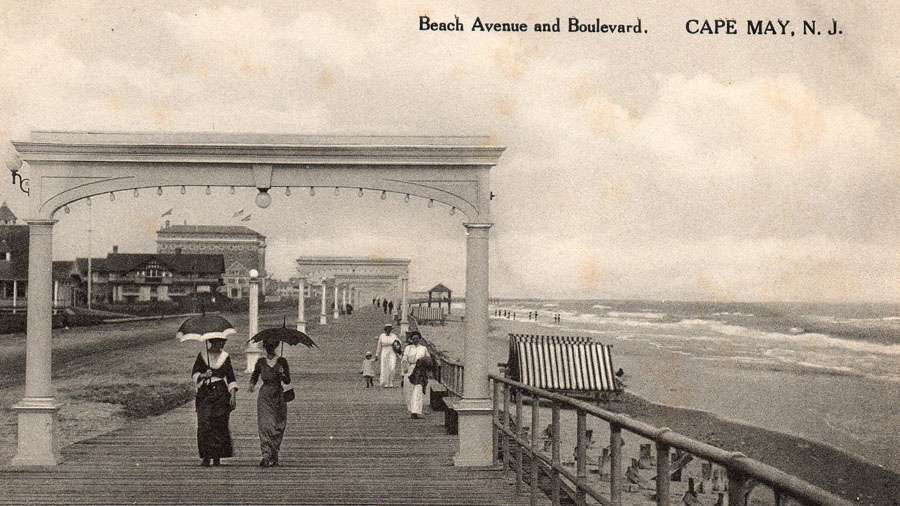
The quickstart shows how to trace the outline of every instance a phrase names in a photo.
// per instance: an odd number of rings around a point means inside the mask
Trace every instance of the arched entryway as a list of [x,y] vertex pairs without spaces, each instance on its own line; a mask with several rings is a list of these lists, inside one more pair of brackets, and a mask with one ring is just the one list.
[[25,396],[14,408],[18,413],[18,441],[13,465],[55,465],[60,461],[55,439],[55,414],[58,408],[51,379],[51,321],[52,287],[51,272],[53,229],[59,211],[74,202],[103,194],[113,199],[125,192],[163,191],[190,186],[231,189],[242,187],[257,188],[256,204],[264,208],[270,204],[269,190],[347,188],[361,192],[395,193],[427,200],[429,205],[444,205],[465,216],[466,250],[465,384],[463,401],[458,404],[460,449],[455,461],[457,465],[491,465],[491,408],[485,354],[488,325],[490,198],[490,169],[497,164],[504,148],[491,145],[487,137],[439,137],[315,136],[231,134],[32,132],[30,140],[13,142],[20,159],[29,166],[32,206],[25,220],[29,227],[29,307],[27,321]]

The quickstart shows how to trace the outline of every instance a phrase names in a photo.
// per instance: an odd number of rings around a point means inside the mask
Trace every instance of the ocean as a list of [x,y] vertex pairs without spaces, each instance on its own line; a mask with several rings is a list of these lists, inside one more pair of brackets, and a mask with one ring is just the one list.
[[[718,416],[830,445],[900,473],[900,327],[900,304],[715,303],[654,301],[566,300],[492,300],[491,317],[503,319],[496,311],[514,311],[517,322],[534,325],[534,332],[591,335],[614,348],[614,367],[624,369],[628,390],[652,402],[707,411]],[[506,361],[506,335],[491,335],[491,363]],[[537,321],[529,321],[528,312],[537,312]],[[560,315],[560,323],[553,323],[553,314]]]

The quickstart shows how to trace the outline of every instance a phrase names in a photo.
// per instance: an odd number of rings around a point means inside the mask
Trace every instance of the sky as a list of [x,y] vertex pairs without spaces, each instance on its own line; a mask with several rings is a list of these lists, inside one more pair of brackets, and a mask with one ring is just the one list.
[[[352,2],[2,2],[0,8],[0,141],[9,157],[9,140],[27,140],[30,130],[258,132],[313,134],[486,135],[507,149],[492,172],[491,294],[500,297],[617,298],[759,301],[900,302],[900,152],[897,144],[900,109],[900,8],[895,2],[679,2],[678,7],[649,2],[514,3]],[[299,255],[374,255],[411,258],[411,289],[420,290],[442,282],[456,292],[464,292],[465,256],[464,218],[418,200],[358,198],[352,192],[280,195],[266,211],[253,206],[253,191],[207,196],[193,187],[184,195],[153,195],[73,205],[55,227],[54,257],[103,256],[116,244],[122,252],[151,252],[166,209],[174,223],[245,224],[268,237],[267,267],[278,278],[289,277]],[[845,33],[837,37],[690,35],[684,30],[687,19],[733,17],[742,32],[746,19],[816,19],[823,26],[836,19]],[[484,21],[562,21],[563,33],[479,33],[468,30],[478,15]],[[567,17],[633,24],[640,17],[644,35],[565,33]],[[440,22],[460,19],[467,31],[441,34],[417,30],[421,14]],[[22,217],[28,201],[6,180],[0,195]],[[247,223],[231,217],[240,208],[253,215]]]

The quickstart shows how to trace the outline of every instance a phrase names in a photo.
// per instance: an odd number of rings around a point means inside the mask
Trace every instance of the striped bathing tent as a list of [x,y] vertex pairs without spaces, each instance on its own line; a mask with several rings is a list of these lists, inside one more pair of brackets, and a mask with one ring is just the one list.
[[595,342],[589,337],[529,335],[509,334],[509,345],[508,374],[512,379],[534,387],[551,390],[591,392],[618,391],[612,361],[611,346]]

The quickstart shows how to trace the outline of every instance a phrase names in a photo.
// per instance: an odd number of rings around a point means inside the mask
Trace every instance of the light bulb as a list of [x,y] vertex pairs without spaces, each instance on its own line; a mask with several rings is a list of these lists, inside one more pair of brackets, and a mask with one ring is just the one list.
[[70,208],[66,205],[65,207],[64,205],[64,210],[65,214],[70,214]]
[[456,211],[456,209],[455,207],[451,207],[451,209],[449,213],[451,215],[455,215]]
[[429,208],[433,208],[434,204],[434,199],[429,199],[429,201],[427,207]]
[[407,203],[411,202],[410,201],[410,194],[406,194],[404,198],[404,201]]
[[335,187],[334,190],[334,195],[336,195],[336,196],[340,194],[340,189],[339,187]]
[[116,199],[115,194],[114,192],[110,192],[109,197],[110,195],[110,201],[115,201]]
[[235,188],[234,186],[230,186],[229,194],[234,195],[235,193]]
[[291,196],[291,190],[289,186],[285,188],[285,196]]
[[134,199],[139,197],[139,191],[136,187],[133,192]]
[[268,207],[271,203],[272,199],[268,193],[267,189],[259,189],[259,192],[255,198],[255,202],[257,206],[264,209]]
[[386,191],[383,190],[381,194],[381,200],[385,200],[387,198],[387,194]]
[[358,191],[358,195],[359,197],[363,197],[364,193],[364,190],[361,188],[359,188]]
[[315,194],[315,188],[311,186],[310,187],[309,192],[310,196],[314,196]]
[[186,194],[186,189],[184,185],[183,184],[180,188],[180,192],[182,195]]
[[157,189],[157,195],[161,196],[162,194],[163,196],[163,190],[161,186],[158,186]]
[[86,202],[87,206],[90,207],[92,206],[92,202],[91,197],[87,197]]
[[205,190],[205,194],[207,195],[211,195],[211,187],[208,185],[207,185]]

